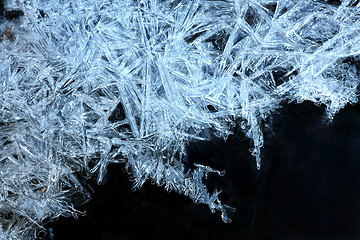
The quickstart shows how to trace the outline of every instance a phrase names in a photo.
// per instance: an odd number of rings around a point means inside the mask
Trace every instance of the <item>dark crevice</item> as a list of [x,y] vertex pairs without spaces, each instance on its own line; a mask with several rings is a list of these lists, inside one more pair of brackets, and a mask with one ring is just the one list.
[[189,36],[185,38],[184,39],[186,43],[191,43],[197,39],[199,37],[205,33],[205,31],[201,31],[201,32],[196,33],[191,36]]
[[21,10],[7,10],[5,6],[4,1],[0,1],[0,17],[2,16],[7,20],[12,20],[17,19],[24,15],[23,11]]
[[211,42],[214,48],[219,51],[224,51],[225,48],[230,35],[230,34],[223,30],[219,32],[219,34],[211,36],[211,37],[204,41],[207,42]]
[[273,71],[271,73],[274,79],[276,86],[279,86],[284,83],[289,81],[290,79],[298,74],[298,71],[296,70],[289,72],[289,70],[282,68],[276,68],[278,69],[273,69]]
[[126,117],[125,111],[121,102],[119,102],[119,103],[111,114],[108,119],[111,123],[115,123],[123,120],[127,118]]
[[257,14],[253,9],[254,8],[250,7],[249,8],[246,13],[244,19],[245,17],[245,21],[252,27],[255,27],[259,22],[259,18]]
[[277,3],[272,3],[268,4],[264,5],[264,6],[270,13],[275,14],[277,6]]

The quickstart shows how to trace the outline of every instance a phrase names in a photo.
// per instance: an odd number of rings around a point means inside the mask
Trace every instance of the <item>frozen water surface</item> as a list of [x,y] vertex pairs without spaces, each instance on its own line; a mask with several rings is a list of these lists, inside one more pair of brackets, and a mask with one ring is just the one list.
[[74,209],[72,198],[81,195],[84,201],[89,198],[86,181],[95,174],[100,184],[109,162],[123,162],[136,188],[140,188],[147,179],[167,190],[187,195],[197,203],[206,203],[212,211],[220,211],[225,222],[231,221],[226,214],[233,209],[221,203],[218,191],[209,192],[203,182],[208,174],[225,174],[208,166],[196,164],[195,169],[185,170],[184,161],[189,142],[209,140],[211,131],[225,140],[238,125],[252,142],[251,151],[259,169],[261,165],[261,149],[263,145],[263,123],[282,103],[310,101],[326,106],[325,120],[330,121],[342,107],[358,102],[357,89],[359,84],[360,40],[360,5],[357,1],[345,0],[338,6],[321,1],[301,0],[297,1],[245,0],[152,0],[125,0],[111,1],[81,0],[73,1],[51,0],[17,1],[5,1],[5,10],[21,10],[23,14],[16,22],[5,16],[0,21],[1,40],[0,45],[0,184],[0,239],[28,239],[35,235],[43,223],[57,217],[81,214]]

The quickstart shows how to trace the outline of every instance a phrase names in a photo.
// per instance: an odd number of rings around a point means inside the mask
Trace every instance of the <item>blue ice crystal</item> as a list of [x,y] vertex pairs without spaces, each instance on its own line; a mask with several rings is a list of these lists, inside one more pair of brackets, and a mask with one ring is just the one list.
[[210,173],[224,174],[207,166],[196,164],[195,170],[184,170],[184,159],[188,143],[210,139],[206,133],[209,129],[225,140],[232,132],[232,128],[236,123],[252,142],[251,151],[259,169],[261,165],[261,149],[263,145],[263,121],[279,108],[280,103],[309,101],[326,106],[325,118],[329,120],[345,105],[357,103],[357,88],[359,84],[359,69],[352,63],[360,61],[360,4],[352,0],[344,0],[339,7],[313,0],[126,0],[43,0],[23,1],[7,0],[6,9],[22,10],[24,14],[18,21],[0,20],[0,162],[0,239],[30,239],[44,222],[63,216],[77,215],[70,198],[74,194],[82,194],[86,200],[89,194],[84,187],[86,180],[95,174],[100,183],[110,162],[123,162],[134,181],[134,188],[140,188],[147,179],[170,191],[175,191],[190,197],[194,202],[207,204],[212,211],[221,211],[224,222],[230,222],[226,212],[232,209],[221,203],[218,190],[210,194],[202,181]]

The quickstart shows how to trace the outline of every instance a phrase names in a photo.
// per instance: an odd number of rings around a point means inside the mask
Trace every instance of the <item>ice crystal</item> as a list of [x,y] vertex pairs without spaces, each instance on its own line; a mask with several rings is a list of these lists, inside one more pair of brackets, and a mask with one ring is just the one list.
[[209,193],[202,180],[211,172],[223,173],[197,163],[195,169],[185,171],[183,163],[187,145],[194,141],[209,140],[209,130],[226,140],[236,123],[253,142],[252,152],[259,168],[261,164],[260,151],[263,145],[262,122],[284,102],[308,100],[326,106],[326,117],[330,119],[347,104],[357,102],[357,88],[359,84],[360,40],[360,4],[350,0],[345,0],[338,6],[328,4],[324,1],[302,0],[161,0],[81,0],[73,1],[51,0],[17,1],[6,1],[6,8],[20,10],[25,14],[16,22],[0,19],[1,40],[0,45],[0,182],[0,239],[31,238],[43,223],[63,215],[76,215],[71,196],[80,194],[87,200],[86,179],[95,173],[100,183],[110,162],[125,162],[127,170],[134,180],[134,187],[139,188],[147,180],[188,196],[196,202],[208,204],[212,211],[220,210],[225,223],[230,221],[226,213],[229,207],[221,203],[217,191]]

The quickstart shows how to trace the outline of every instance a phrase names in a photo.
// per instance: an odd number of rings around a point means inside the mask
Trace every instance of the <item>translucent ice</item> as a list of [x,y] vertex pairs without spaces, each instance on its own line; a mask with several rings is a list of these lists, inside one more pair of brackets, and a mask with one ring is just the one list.
[[73,1],[51,0],[29,1],[7,1],[7,8],[22,10],[24,14],[18,22],[0,21],[1,40],[0,45],[0,180],[0,238],[7,239],[31,238],[34,234],[33,229],[41,229],[41,224],[62,215],[77,215],[71,200],[74,194],[82,194],[87,200],[86,179],[95,173],[100,183],[110,162],[125,162],[127,170],[134,180],[134,187],[139,188],[148,179],[160,186],[188,196],[196,202],[208,204],[212,211],[221,210],[224,221],[230,221],[226,214],[228,207],[220,202],[217,192],[209,193],[202,181],[211,172],[222,173],[200,164],[192,171],[184,171],[183,159],[189,142],[209,139],[208,130],[225,139],[232,133],[232,128],[236,123],[253,142],[252,152],[259,168],[261,164],[260,152],[263,145],[262,122],[284,102],[301,102],[306,100],[326,105],[326,117],[330,119],[347,104],[357,102],[357,88],[359,84],[360,42],[360,4],[350,0],[344,0],[340,6],[329,5],[324,1],[302,0],[297,1],[283,0],[164,0],[123,0],[113,1],[81,0]]

